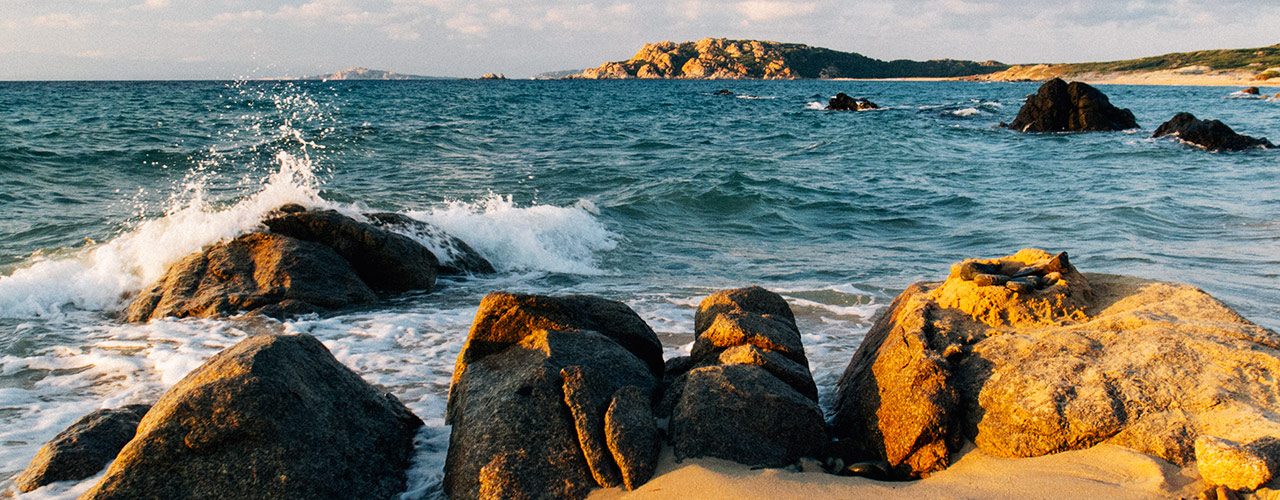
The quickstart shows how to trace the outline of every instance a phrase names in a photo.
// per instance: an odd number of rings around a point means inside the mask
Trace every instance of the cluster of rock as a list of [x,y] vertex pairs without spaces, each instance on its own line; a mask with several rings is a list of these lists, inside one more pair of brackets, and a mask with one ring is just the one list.
[[[399,214],[379,213],[366,215],[371,222],[362,222],[332,210],[308,210],[298,205],[284,205],[262,222],[268,231],[250,233],[208,247],[172,265],[161,279],[138,295],[123,313],[126,321],[143,321],[164,317],[214,317],[246,312],[277,316],[315,312],[376,301],[378,292],[431,291],[439,274],[491,273],[494,267],[467,244],[426,223]],[[441,245],[447,265],[423,244],[388,228],[436,237]]]
[[[944,283],[917,283],[902,293],[870,330],[839,382],[832,429],[846,460],[884,460],[898,478],[920,477],[945,468],[962,443],[969,439],[986,453],[1003,457],[1030,457],[1112,443],[1185,465],[1198,458],[1201,473],[1209,483],[1251,489],[1270,479],[1275,469],[1257,466],[1280,458],[1271,437],[1280,435],[1280,387],[1268,381],[1280,374],[1280,336],[1249,322],[1200,290],[1190,286],[1109,275],[1080,273],[1064,259],[1030,248],[1005,258],[961,263]],[[1005,272],[1031,268],[1060,274],[1056,285],[1025,293],[965,279],[973,270]]]
[[336,360],[316,338],[304,335],[252,336],[214,356],[167,391],[152,407],[136,406],[93,412],[47,443],[17,481],[20,490],[29,491],[54,481],[85,479],[112,462],[101,480],[79,498],[84,499],[189,498],[266,499],[347,498],[355,495],[365,498],[388,498],[403,491],[415,433],[423,423],[392,395],[377,390]]
[[853,98],[844,93],[839,93],[830,99],[825,109],[829,110],[844,111],[858,111],[874,109],[879,109],[879,106],[865,98]]
[[752,465],[779,467],[818,453],[828,439],[815,388],[791,310],[781,297],[758,287],[721,291],[703,300],[695,317],[695,339],[691,355],[663,362],[658,338],[640,318],[622,303],[586,296],[558,297],[493,293],[484,299],[456,367],[446,415],[452,431],[444,478],[445,492],[454,500],[481,498],[584,498],[589,488],[623,486],[631,490],[647,481],[655,469],[661,438],[655,417],[669,418],[668,433],[678,458],[717,457]]
[[479,78],[482,80],[505,80],[507,79],[503,73],[486,73]]
[[[1024,132],[1120,131],[1139,127],[1131,111],[1113,106],[1105,94],[1082,82],[1067,83],[1057,77],[1043,84],[1035,94],[1029,96],[1013,122],[1000,126]],[[1224,151],[1275,147],[1265,138],[1255,138],[1239,134],[1218,120],[1199,120],[1189,113],[1179,113],[1156,129],[1152,137],[1175,136],[1188,143],[1213,151]],[[1244,93],[1257,92],[1257,88],[1249,88]]]

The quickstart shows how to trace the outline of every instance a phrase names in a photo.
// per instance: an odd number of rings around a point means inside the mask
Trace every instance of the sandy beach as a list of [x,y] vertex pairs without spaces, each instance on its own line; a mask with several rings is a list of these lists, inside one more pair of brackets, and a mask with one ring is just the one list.
[[952,467],[921,480],[904,482],[884,482],[855,477],[842,477],[819,471],[794,472],[783,469],[752,469],[746,466],[719,459],[692,459],[676,464],[670,447],[664,448],[655,477],[635,491],[627,492],[619,488],[595,490],[589,500],[767,499],[780,500],[866,498],[891,499],[1067,499],[1090,498],[1123,500],[1193,498],[1206,487],[1194,467],[1180,468],[1161,459],[1113,445],[1101,445],[1093,448],[1033,458],[1013,459],[994,457],[968,444]]

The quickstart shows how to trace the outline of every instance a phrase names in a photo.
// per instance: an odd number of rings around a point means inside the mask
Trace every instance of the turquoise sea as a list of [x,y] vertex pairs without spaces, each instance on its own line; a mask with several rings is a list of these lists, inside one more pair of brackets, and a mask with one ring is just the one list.
[[[349,82],[0,82],[0,492],[56,432],[93,409],[150,401],[211,355],[251,333],[303,331],[317,336],[347,365],[394,393],[425,421],[405,498],[436,498],[448,434],[442,415],[450,373],[480,299],[488,291],[597,294],[627,302],[660,334],[670,356],[690,347],[695,304],[715,289],[759,284],[785,295],[795,311],[824,402],[876,313],[914,281],[943,279],[952,263],[968,257],[996,257],[1029,247],[1068,252],[1078,269],[1191,283],[1201,287],[1264,327],[1280,328],[1280,150],[1212,154],[1169,139],[1149,139],[1154,128],[1180,110],[1224,121],[1241,133],[1280,139],[1280,99],[1249,98],[1224,87],[1100,86],[1116,105],[1133,110],[1142,130],[1111,133],[1026,135],[996,127],[1012,120],[1034,83],[794,81],[467,81]],[[500,269],[493,275],[441,281],[433,293],[388,296],[374,306],[291,320],[171,320],[129,325],[114,318],[130,298],[180,258],[208,244],[254,229],[263,214],[287,201],[348,211],[395,211],[436,224],[473,245]],[[823,112],[822,104],[837,91],[871,99],[885,109],[860,112]],[[71,498],[91,481],[53,485],[18,498]]]

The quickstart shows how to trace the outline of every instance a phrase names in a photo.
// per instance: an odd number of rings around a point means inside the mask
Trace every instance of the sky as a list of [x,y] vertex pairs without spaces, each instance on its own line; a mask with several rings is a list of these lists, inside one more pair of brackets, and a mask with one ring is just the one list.
[[0,80],[87,79],[213,79],[281,77],[328,73],[355,66],[428,76],[473,77],[492,72],[523,78],[542,72],[593,67],[604,62],[629,59],[644,43],[720,37],[804,43],[879,58],[996,60],[1009,63],[1106,61],[1202,49],[1259,47],[1280,43],[1280,0],[878,0],[521,0],[0,0]]

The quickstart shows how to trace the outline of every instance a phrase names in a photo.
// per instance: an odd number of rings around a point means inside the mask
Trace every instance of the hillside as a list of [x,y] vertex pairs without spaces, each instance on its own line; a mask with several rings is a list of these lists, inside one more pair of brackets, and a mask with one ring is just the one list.
[[882,61],[858,54],[793,43],[715,38],[705,38],[696,42],[662,42],[644,45],[631,60],[606,63],[568,78],[599,79],[788,79],[857,78],[957,77],[1003,71],[1010,66],[993,61],[981,62],[950,60],[913,61],[907,60]]
[[1055,77],[1079,79],[1114,80],[1145,78],[1165,78],[1185,80],[1206,80],[1217,79],[1256,80],[1261,81],[1280,77],[1280,44],[1267,47],[1240,49],[1209,50],[1171,54],[1127,60],[1103,62],[1024,65],[1013,66],[1003,71],[982,75],[971,76],[964,79],[991,81],[1043,80]]

